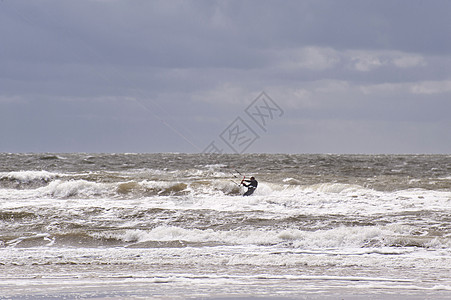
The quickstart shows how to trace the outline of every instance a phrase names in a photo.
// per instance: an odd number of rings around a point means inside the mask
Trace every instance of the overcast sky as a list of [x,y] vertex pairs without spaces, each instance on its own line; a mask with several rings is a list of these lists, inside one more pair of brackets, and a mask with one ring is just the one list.
[[[210,1],[85,0],[75,1],[49,0],[1,0],[0,5],[0,152],[201,152],[213,145],[221,152],[316,153],[451,153],[451,0],[351,1],[324,0],[301,1]],[[251,110],[260,108],[261,115],[252,117]]]

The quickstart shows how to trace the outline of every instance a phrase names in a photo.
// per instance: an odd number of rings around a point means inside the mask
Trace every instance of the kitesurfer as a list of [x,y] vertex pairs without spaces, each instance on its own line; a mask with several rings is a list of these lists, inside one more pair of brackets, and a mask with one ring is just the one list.
[[[248,196],[252,194],[254,194],[253,193],[257,187],[258,183],[256,179],[253,177],[251,177],[250,180],[247,180],[243,179],[241,183],[244,186],[248,188],[248,190],[242,195],[244,196]],[[247,182],[248,182],[248,184],[244,183]]]

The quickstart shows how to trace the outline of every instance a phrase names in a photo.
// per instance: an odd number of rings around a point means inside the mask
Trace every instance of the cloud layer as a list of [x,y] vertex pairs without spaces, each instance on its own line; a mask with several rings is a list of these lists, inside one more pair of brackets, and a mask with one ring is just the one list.
[[316,153],[451,153],[451,38],[451,2],[445,0],[424,2],[400,1],[154,1],[69,1],[39,0],[30,2],[3,0],[0,7],[0,151],[11,152],[200,152],[218,136],[264,90],[285,112],[282,118],[273,121],[267,132],[258,132],[260,138],[246,151],[257,152]]

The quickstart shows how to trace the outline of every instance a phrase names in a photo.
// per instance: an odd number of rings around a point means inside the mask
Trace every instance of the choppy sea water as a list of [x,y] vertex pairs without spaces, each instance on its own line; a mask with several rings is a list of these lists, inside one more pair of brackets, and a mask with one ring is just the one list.
[[[271,154],[221,155],[189,154],[0,154],[0,298],[13,299],[117,298],[237,298],[241,297],[358,299],[362,298],[447,299],[451,298],[451,155],[295,155]],[[237,186],[243,176],[255,176],[260,183],[254,195],[242,198],[245,188]]]

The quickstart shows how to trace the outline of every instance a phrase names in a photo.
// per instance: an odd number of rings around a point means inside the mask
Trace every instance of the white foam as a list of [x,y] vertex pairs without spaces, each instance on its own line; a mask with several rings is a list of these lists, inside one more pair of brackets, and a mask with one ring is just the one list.
[[92,182],[84,180],[72,180],[68,181],[56,180],[52,182],[47,186],[36,190],[43,196],[50,196],[58,198],[64,198],[77,196],[78,197],[90,197],[98,195],[104,195],[110,193],[111,189],[111,184],[107,184]]
[[358,185],[345,184],[341,183],[323,183],[319,184],[316,184],[308,186],[304,188],[307,191],[317,192],[328,193],[345,193],[361,191],[368,191],[368,189],[364,189],[364,188]]
[[0,179],[5,178],[12,180],[16,180],[24,183],[31,182],[37,180],[49,181],[59,176],[59,174],[46,171],[18,171],[14,172],[4,172],[0,173]]
[[265,230],[261,229],[253,230],[238,229],[225,231],[219,231],[211,229],[189,229],[172,226],[159,226],[150,230],[144,230],[138,229],[95,234],[99,237],[115,238],[127,242],[138,242],[157,241],[161,242],[180,241],[198,243],[212,243],[232,245],[285,245],[289,243],[291,247],[302,249],[334,249],[379,248],[396,245],[402,246],[412,244],[436,249],[449,248],[451,239],[443,237],[439,239],[428,237],[410,237],[411,226],[380,226],[364,227],[360,226],[350,227],[341,227],[324,230],[309,231],[293,229],[277,230]]

